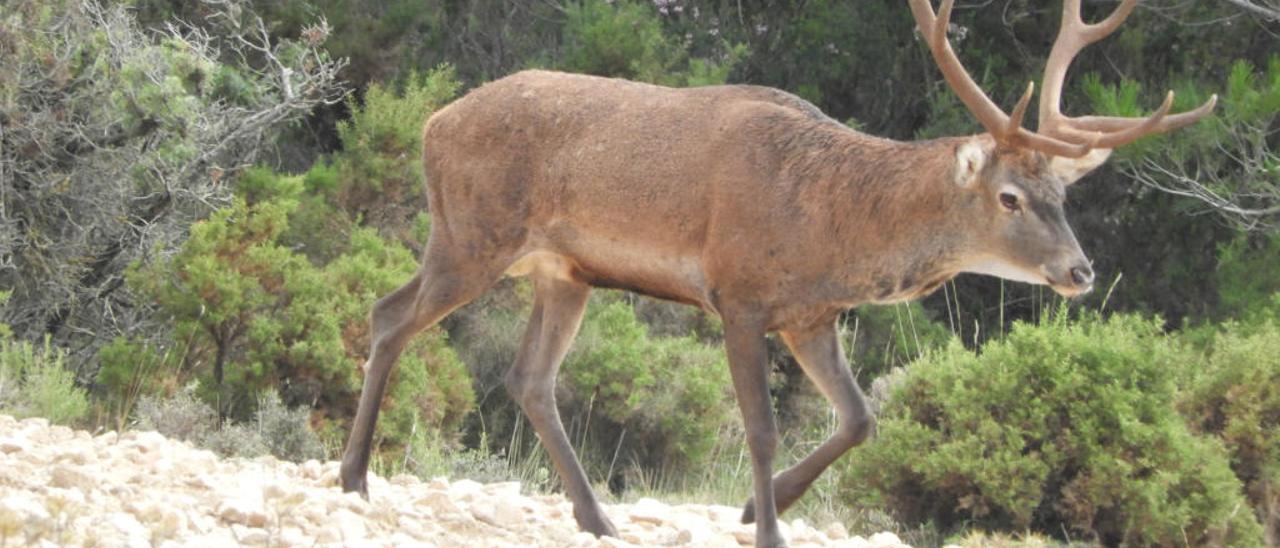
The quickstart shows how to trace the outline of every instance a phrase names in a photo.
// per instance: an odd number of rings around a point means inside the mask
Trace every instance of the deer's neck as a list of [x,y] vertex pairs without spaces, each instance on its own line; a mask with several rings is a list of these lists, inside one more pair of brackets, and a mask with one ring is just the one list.
[[831,250],[832,285],[847,305],[868,302],[885,303],[913,299],[927,294],[960,271],[959,264],[968,246],[966,235],[975,196],[958,187],[952,180],[954,151],[959,138],[919,142],[897,142],[850,132],[832,146],[822,168],[810,167],[822,176],[810,178],[826,196],[827,212],[823,230],[829,235],[827,241],[842,243]]

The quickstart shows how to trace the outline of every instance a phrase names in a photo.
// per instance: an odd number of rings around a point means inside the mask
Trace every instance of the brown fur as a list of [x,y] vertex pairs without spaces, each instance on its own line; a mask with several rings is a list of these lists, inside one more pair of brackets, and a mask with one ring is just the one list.
[[[1039,152],[997,149],[988,135],[903,143],[866,135],[844,127],[799,98],[777,90],[743,85],[677,89],[578,75],[528,70],[482,86],[437,113],[425,124],[423,154],[433,226],[419,275],[379,303],[373,312],[374,340],[364,392],[343,465],[343,487],[362,492],[373,426],[389,370],[409,337],[483,292],[503,274],[532,277],[535,288],[534,312],[506,384],[537,430],[565,484],[581,527],[597,534],[613,534],[564,435],[554,403],[554,374],[576,331],[590,286],[621,288],[702,307],[723,317],[730,365],[748,431],[756,488],[743,519],[757,519],[759,545],[780,544],[776,519],[837,456],[868,437],[873,420],[844,360],[833,324],[838,312],[860,303],[916,299],[963,270],[976,269],[1050,284],[1066,294],[1086,290],[1092,276],[1061,211],[1065,181]],[[776,434],[768,398],[763,334],[778,330],[804,369],[838,410],[842,428],[813,454],[771,480]],[[999,205],[1002,192],[1018,192],[1023,201],[1016,212]]]

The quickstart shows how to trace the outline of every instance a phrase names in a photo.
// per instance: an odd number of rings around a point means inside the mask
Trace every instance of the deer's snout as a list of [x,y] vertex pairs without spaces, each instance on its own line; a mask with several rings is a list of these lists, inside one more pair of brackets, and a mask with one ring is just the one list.
[[1046,265],[1042,267],[1043,274],[1054,291],[1065,297],[1074,297],[1085,294],[1092,289],[1095,278],[1095,274],[1088,260],[1077,253],[1071,259],[1063,261],[1056,265]]

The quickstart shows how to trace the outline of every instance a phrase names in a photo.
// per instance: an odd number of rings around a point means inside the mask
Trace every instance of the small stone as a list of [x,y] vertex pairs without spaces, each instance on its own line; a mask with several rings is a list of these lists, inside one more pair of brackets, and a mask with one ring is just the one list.
[[880,533],[873,534],[869,540],[871,545],[876,547],[891,548],[897,548],[905,545],[898,536],[891,532],[880,532]]
[[15,453],[26,453],[31,451],[31,444],[27,440],[20,438],[6,437],[0,439],[0,453],[10,454]]
[[341,539],[346,543],[366,538],[368,534],[367,526],[364,520],[359,516],[345,509],[340,509],[332,516],[341,534]]
[[390,483],[397,486],[408,487],[415,486],[421,483],[417,477],[410,474],[405,474],[401,473],[396,475],[391,478]]
[[303,478],[310,479],[317,479],[321,477],[322,471],[321,465],[316,459],[311,459],[304,462],[299,468],[299,470]]
[[70,440],[75,437],[75,431],[68,427],[63,425],[52,425],[48,431],[48,437],[50,441],[58,442]]
[[326,469],[322,471],[316,483],[318,485],[322,487],[333,487],[339,485],[340,470],[336,469]]
[[342,507],[358,515],[368,515],[372,508],[371,504],[358,493],[354,492],[345,492],[342,497]]
[[65,463],[61,463],[54,466],[51,472],[50,479],[50,485],[56,487],[72,489],[78,489],[86,491],[91,490],[96,484],[96,479],[91,475],[83,470],[78,466]]
[[39,417],[25,418],[20,423],[24,430],[35,430],[40,431],[47,430],[50,424],[48,419]]
[[99,435],[95,438],[95,442],[101,444],[114,444],[118,442],[119,436],[117,432],[113,431],[109,431]]
[[612,548],[628,548],[634,545],[622,539],[607,536],[598,538],[600,545]]
[[691,530],[687,529],[680,529],[675,535],[670,544],[679,545],[690,544],[693,540],[693,534]]
[[457,515],[462,513],[462,511],[447,493],[438,491],[429,491],[414,501],[415,506],[424,506],[431,509],[434,514],[438,516],[445,517]]
[[245,498],[224,500],[219,505],[216,513],[223,520],[229,523],[237,523],[254,527],[262,527],[266,524],[267,516],[260,503]]
[[265,544],[270,540],[270,536],[266,530],[254,527],[249,527],[239,524],[232,524],[231,528],[233,535],[241,545],[260,545]]
[[131,514],[119,512],[114,512],[105,516],[105,523],[121,533],[129,539],[139,539],[146,540],[150,538],[151,534],[150,530],[142,524]]
[[467,479],[463,479],[452,483],[449,487],[449,490],[452,495],[463,501],[469,501],[483,494],[483,486],[479,483],[475,481]]
[[848,531],[842,523],[836,522],[824,528],[823,532],[829,539],[836,540],[841,540],[849,538]]
[[484,487],[484,491],[490,495],[508,497],[520,496],[521,483],[513,481],[511,482],[501,482],[489,484]]
[[498,501],[494,507],[494,512],[496,520],[504,527],[510,529],[516,529],[523,528],[526,523],[526,518],[525,513],[522,508],[510,501],[504,499]]
[[476,520],[486,524],[498,527],[501,526],[496,517],[494,506],[491,502],[485,501],[479,501],[471,506],[470,510],[471,514]]
[[144,453],[150,453],[158,451],[166,444],[167,440],[163,435],[153,431],[138,432],[133,441],[133,445],[140,451]]
[[660,524],[670,519],[670,508],[666,505],[660,502],[650,498],[642,498],[632,505],[628,513],[632,522],[644,522],[656,524]]

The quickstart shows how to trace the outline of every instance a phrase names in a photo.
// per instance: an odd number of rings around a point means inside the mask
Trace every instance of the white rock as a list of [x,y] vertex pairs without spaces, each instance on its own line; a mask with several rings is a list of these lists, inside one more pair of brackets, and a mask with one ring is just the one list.
[[872,546],[879,548],[898,548],[905,545],[896,534],[889,532],[882,532],[872,535],[869,541]]
[[0,453],[10,454],[15,453],[26,453],[31,451],[32,446],[30,442],[23,438],[11,437],[0,438]]
[[94,488],[97,483],[96,479],[90,474],[79,466],[67,463],[61,463],[54,465],[50,473],[50,486],[72,489],[79,489],[83,491],[88,491]]
[[649,498],[642,498],[632,505],[628,511],[628,515],[633,522],[644,522],[658,524],[668,521],[671,517],[671,511],[670,507],[656,500]]
[[232,534],[241,545],[262,545],[267,543],[270,539],[270,535],[266,530],[255,527],[247,527],[238,523],[231,525]]
[[464,501],[469,501],[482,495],[483,493],[483,486],[477,482],[467,479],[463,479],[453,482],[448,488],[451,495],[454,497]]
[[521,483],[513,481],[511,482],[501,482],[485,485],[484,488],[485,493],[496,496],[507,497],[516,497],[520,495],[521,487]]
[[320,477],[322,473],[322,468],[320,463],[314,459],[309,459],[300,465],[299,470],[302,477],[306,479],[316,479]]
[[838,522],[834,522],[823,529],[823,533],[830,539],[835,540],[841,540],[849,538],[849,535],[847,530],[843,524]]
[[495,517],[501,526],[510,529],[522,529],[526,524],[526,515],[522,508],[511,501],[506,499],[501,499],[494,505],[494,511]]
[[419,485],[421,482],[417,477],[410,474],[401,473],[396,475],[391,478],[390,483],[397,486],[407,487]]
[[218,506],[216,513],[221,519],[229,523],[247,525],[251,527],[262,527],[266,524],[267,516],[260,501],[242,497],[223,500]]
[[332,518],[339,530],[342,541],[348,543],[366,538],[368,535],[368,528],[364,519],[350,511],[345,509],[341,509],[333,514]]
[[131,514],[120,512],[113,512],[105,516],[104,522],[109,526],[118,531],[131,541],[136,540],[148,540],[151,536],[151,531],[141,523]]

